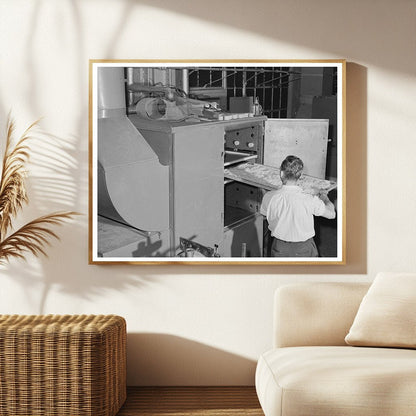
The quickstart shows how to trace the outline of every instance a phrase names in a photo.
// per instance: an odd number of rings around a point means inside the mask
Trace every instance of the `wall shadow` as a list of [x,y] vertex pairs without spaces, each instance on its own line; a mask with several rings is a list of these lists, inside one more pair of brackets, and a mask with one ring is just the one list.
[[[71,305],[56,306],[52,310],[48,304],[48,299],[51,291],[58,291],[78,299],[89,300],[101,295],[107,290],[123,291],[127,288],[141,288],[154,284],[145,273],[140,275],[129,270],[124,265],[112,268],[102,267],[98,273],[75,272],[85,269],[88,262],[87,214],[82,213],[73,219],[65,221],[59,226],[50,227],[58,236],[60,240],[50,237],[44,247],[48,257],[40,256],[35,262],[31,252],[25,252],[24,260],[12,260],[0,268],[0,275],[5,273],[21,285],[23,297],[10,313],[21,313],[23,303],[28,310],[36,309],[38,314],[49,313],[72,313]],[[56,211],[77,211],[77,198],[86,192],[77,175],[80,163],[77,159],[78,149],[73,143],[73,139],[50,134],[37,125],[31,132],[28,143],[31,158],[27,166],[28,176],[26,183],[30,201],[16,216],[12,232],[31,220]],[[87,313],[81,308],[78,313]],[[16,133],[15,141],[19,139]],[[35,293],[34,288],[40,288]],[[110,311],[116,313],[116,308]]]
[[[126,8],[133,3],[170,11],[183,16],[188,16],[228,27],[232,27],[245,32],[256,33],[268,39],[281,41],[297,47],[305,47],[315,51],[321,51],[325,56],[317,56],[317,58],[325,58],[329,55],[341,58],[351,56],[352,52],[355,60],[381,67],[414,75],[414,66],[412,54],[403,53],[401,33],[396,27],[401,24],[413,27],[415,14],[414,1],[400,2],[397,8],[392,8],[390,0],[378,0],[377,5],[371,0],[348,2],[336,0],[299,0],[295,1],[275,0],[259,0],[255,2],[242,2],[238,0],[228,0],[226,3],[220,0],[213,0],[208,4],[202,0],[189,1],[185,0],[172,1],[156,0],[126,0]],[[280,56],[277,49],[269,59],[302,59],[306,56]],[[264,60],[265,56],[256,56],[256,51],[250,51],[251,57]],[[194,39],[198,36],[204,37],[204,32],[191,34]],[[227,51],[227,57],[238,59],[242,56],[233,56]],[[207,56],[194,56],[193,58],[207,59]],[[379,30],[381,20],[383,24],[383,30]]]
[[194,341],[173,335],[150,333],[127,333],[127,381],[130,386],[150,386],[223,385],[254,385],[255,361]]
[[[128,290],[142,290],[161,285],[160,280],[145,268],[140,271],[128,265],[88,265],[88,228],[86,224],[87,216],[82,214],[58,226],[51,227],[60,239],[49,238],[49,245],[44,246],[47,256],[40,255],[37,259],[31,253],[26,253],[24,260],[14,259],[4,265],[0,266],[0,277],[4,278],[9,277],[21,286],[21,298],[7,312],[19,314],[26,310],[31,314],[35,313],[70,314],[74,313],[74,306],[70,301],[59,305],[52,301],[53,307],[49,302],[53,294],[60,293],[74,299],[78,304],[76,313],[97,313],[94,303],[94,299],[107,295],[109,290],[115,293],[124,292]],[[48,186],[45,191],[34,194],[33,202],[36,206],[39,202],[40,211],[29,209],[24,213],[24,223],[41,215],[52,212],[52,208],[47,206],[48,200],[52,205],[61,198],[60,210],[72,209],[71,198],[71,186],[66,187],[63,183],[62,189],[58,186]],[[104,309],[100,308],[100,313],[124,314],[123,304],[111,302]],[[42,178],[37,177],[38,181],[37,186],[41,191],[42,187]]]

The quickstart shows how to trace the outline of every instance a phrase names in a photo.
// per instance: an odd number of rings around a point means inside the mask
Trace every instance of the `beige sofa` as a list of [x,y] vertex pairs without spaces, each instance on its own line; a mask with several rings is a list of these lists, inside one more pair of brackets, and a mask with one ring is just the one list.
[[[275,294],[274,319],[274,348],[262,355],[259,359],[256,372],[256,388],[259,400],[266,416],[366,416],[407,416],[416,415],[416,349],[349,346],[344,340],[354,320],[362,300],[370,285],[355,283],[306,283],[280,287]],[[416,327],[412,328],[413,323],[410,328],[416,336]]]

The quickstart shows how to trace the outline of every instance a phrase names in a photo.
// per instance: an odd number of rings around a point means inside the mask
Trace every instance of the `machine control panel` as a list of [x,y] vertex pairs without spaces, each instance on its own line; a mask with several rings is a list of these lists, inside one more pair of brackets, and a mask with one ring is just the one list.
[[261,149],[262,129],[261,123],[253,123],[252,125],[234,130],[226,131],[225,136],[225,148],[229,150],[233,150],[254,152],[258,152]]

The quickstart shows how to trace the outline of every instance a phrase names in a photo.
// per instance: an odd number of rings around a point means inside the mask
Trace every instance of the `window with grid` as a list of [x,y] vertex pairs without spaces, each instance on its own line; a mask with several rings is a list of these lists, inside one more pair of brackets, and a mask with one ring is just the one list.
[[230,97],[239,97],[248,96],[257,97],[265,115],[271,118],[287,118],[288,92],[290,83],[296,79],[296,73],[291,72],[289,68],[275,67],[227,67],[223,68],[211,67],[204,68],[198,67],[189,70],[189,84],[190,90],[202,88],[209,89],[221,88],[226,89],[227,103]]

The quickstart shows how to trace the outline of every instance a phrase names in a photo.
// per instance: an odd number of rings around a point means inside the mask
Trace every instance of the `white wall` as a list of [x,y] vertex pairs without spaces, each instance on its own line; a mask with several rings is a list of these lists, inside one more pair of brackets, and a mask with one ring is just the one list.
[[[0,127],[4,131],[7,114],[11,109],[20,129],[41,116],[41,128],[48,133],[32,144],[32,162],[30,170],[30,205],[18,222],[58,209],[74,209],[85,215],[59,230],[62,239],[48,250],[49,259],[29,257],[27,262],[14,261],[1,269],[0,313],[115,313],[124,316],[128,323],[128,384],[252,384],[255,362],[259,354],[271,346],[272,295],[275,288],[284,283],[304,281],[370,281],[378,271],[416,271],[416,171],[415,164],[416,28],[416,2],[412,0],[349,0],[239,1],[129,0],[1,0],[0,5]],[[88,234],[88,59],[295,59],[347,58],[347,68],[347,225],[348,263],[344,266],[91,266],[87,264]]]

